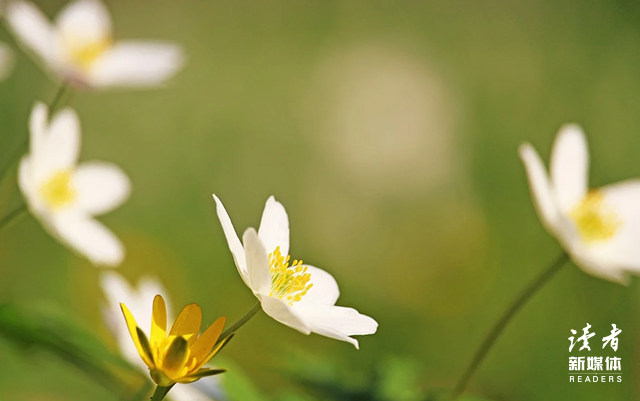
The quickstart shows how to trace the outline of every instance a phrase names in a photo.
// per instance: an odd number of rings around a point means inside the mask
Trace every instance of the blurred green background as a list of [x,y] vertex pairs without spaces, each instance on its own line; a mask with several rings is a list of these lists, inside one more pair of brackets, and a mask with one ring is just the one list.
[[[129,255],[119,271],[132,281],[144,274],[157,275],[165,284],[176,309],[192,301],[202,305],[206,322],[223,315],[234,321],[253,305],[254,298],[238,276],[216,215],[211,193],[221,196],[238,230],[258,225],[264,202],[272,194],[288,208],[291,225],[293,257],[326,269],[338,279],[342,293],[339,304],[356,308],[380,321],[378,334],[359,338],[362,350],[316,335],[306,337],[261,314],[248,324],[224,352],[267,395],[309,391],[291,374],[292,366],[320,369],[323,363],[339,367],[345,387],[361,388],[371,372],[400,362],[410,373],[397,375],[399,384],[410,374],[420,390],[452,388],[490,326],[516,294],[560,253],[559,245],[544,231],[535,214],[516,146],[530,140],[546,161],[555,135],[562,123],[579,122],[586,130],[592,155],[592,187],[640,175],[640,4],[631,0],[441,1],[201,1],[137,0],[109,2],[117,38],[159,38],[183,43],[189,58],[185,69],[163,90],[76,93],[69,103],[79,112],[83,128],[82,160],[103,159],[122,165],[131,178],[135,189],[127,204],[101,219],[124,241]],[[570,264],[513,320],[467,390],[493,400],[638,400],[640,289],[635,279],[628,288],[592,278]],[[47,235],[32,217],[0,233],[0,299],[25,306],[46,304],[63,310],[114,347],[99,313],[103,300],[98,283],[99,269],[76,257]],[[113,396],[61,362],[39,352],[28,357],[5,342],[0,342],[0,398],[4,400],[113,400]],[[27,131],[27,117],[35,100],[50,101],[57,89],[32,60],[19,52],[14,73],[0,85],[0,157],[7,157]],[[588,321],[593,327],[596,350],[614,322],[622,331],[617,356],[622,357],[623,383],[568,383],[569,329],[580,331]],[[4,184],[1,201],[4,212],[18,202],[13,182]],[[37,2],[49,16],[55,15],[65,2],[48,0]],[[4,29],[0,40],[14,44]],[[414,399],[398,393],[396,400]]]

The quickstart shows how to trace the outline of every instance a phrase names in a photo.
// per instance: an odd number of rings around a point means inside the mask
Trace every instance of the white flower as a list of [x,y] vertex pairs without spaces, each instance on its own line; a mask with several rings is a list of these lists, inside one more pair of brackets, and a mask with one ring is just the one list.
[[53,24],[49,21],[35,5],[29,2],[17,0],[7,4],[6,17],[9,28],[13,31],[19,41],[36,55],[54,76],[74,85],[98,88],[133,86],[155,86],[161,84],[175,74],[182,66],[184,57],[181,48],[174,44],[151,41],[124,41],[113,43],[111,19],[107,9],[99,0],[76,0],[69,4],[61,11]]
[[530,144],[523,144],[518,151],[526,169],[532,194],[540,219],[549,233],[555,236],[577,265],[587,273],[608,280],[626,284],[629,272],[640,273],[640,230],[640,180],[630,180],[593,190],[588,189],[588,178],[589,156],[585,137],[580,127],[576,125],[566,125],[559,132],[552,151],[549,177],[539,156]]
[[339,288],[334,278],[322,269],[308,265],[296,260],[289,264],[289,222],[284,206],[271,197],[267,200],[258,232],[252,228],[247,229],[243,236],[243,246],[221,201],[213,194],[217,207],[217,213],[240,276],[261,303],[263,310],[274,319],[305,334],[315,333],[339,340],[348,342],[358,348],[358,341],[349,336],[356,335],[366,335],[375,333],[379,324],[373,319],[360,313],[354,309],[335,306],[339,293]]
[[87,258],[95,264],[112,266],[120,264],[124,256],[124,248],[118,239],[106,228],[92,217],[111,211],[125,201],[130,193],[130,182],[124,172],[113,164],[95,161],[77,165],[81,139],[80,124],[76,113],[70,109],[61,110],[48,123],[47,106],[38,102],[33,109],[30,120],[30,153],[24,156],[20,162],[18,174],[19,187],[32,214],[40,220],[47,231],[62,242]]
[[0,42],[0,81],[6,79],[10,73],[13,68],[14,62],[14,56],[13,52],[9,46],[4,43]]
[[[139,322],[145,322],[141,327],[149,339],[150,333],[145,331],[144,327],[150,327],[146,323],[152,321],[152,308],[154,297],[159,294],[165,299],[168,313],[168,321],[173,321],[171,314],[171,302],[161,282],[155,278],[144,277],[139,280],[137,287],[133,287],[120,275],[112,271],[106,271],[101,274],[100,283],[107,302],[103,309],[103,316],[107,326],[115,338],[121,354],[126,361],[139,368],[145,377],[149,377],[149,369],[141,359],[124,320],[122,314],[120,303],[124,303]],[[183,384],[177,383],[172,389],[167,398],[174,401],[202,401],[221,400],[225,398],[221,388],[221,376],[214,376],[189,384]]]

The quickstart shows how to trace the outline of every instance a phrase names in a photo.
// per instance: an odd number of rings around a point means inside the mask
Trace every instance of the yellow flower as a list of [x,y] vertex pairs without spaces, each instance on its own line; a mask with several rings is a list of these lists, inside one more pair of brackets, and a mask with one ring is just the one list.
[[202,316],[200,307],[196,303],[187,305],[178,316],[167,337],[167,315],[165,302],[161,295],[156,295],[153,302],[153,309],[150,340],[138,326],[132,314],[124,304],[120,304],[131,336],[140,356],[149,369],[151,377],[158,386],[166,387],[178,383],[190,383],[207,376],[223,373],[225,369],[217,369],[203,368],[224,346],[230,340],[232,336],[225,338],[216,345],[221,334],[225,323],[225,317],[219,318],[199,337]]

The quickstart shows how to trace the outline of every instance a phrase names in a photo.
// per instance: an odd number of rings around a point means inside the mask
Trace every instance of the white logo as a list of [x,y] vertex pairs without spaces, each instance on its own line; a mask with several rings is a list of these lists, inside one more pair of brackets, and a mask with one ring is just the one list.
[[[591,382],[622,382],[621,369],[621,357],[585,356],[569,356],[569,372],[570,382],[590,383]],[[584,350],[591,351],[589,340],[597,334],[595,332],[590,334],[591,325],[587,324],[582,330],[584,334],[575,341],[576,330],[571,329],[572,336],[567,339],[570,341],[569,351],[571,354],[575,345],[582,342],[582,346],[576,351],[579,352]],[[603,345],[602,350],[609,346],[617,353],[619,340],[617,336],[623,331],[614,324],[611,324],[613,328],[610,335],[602,338]]]

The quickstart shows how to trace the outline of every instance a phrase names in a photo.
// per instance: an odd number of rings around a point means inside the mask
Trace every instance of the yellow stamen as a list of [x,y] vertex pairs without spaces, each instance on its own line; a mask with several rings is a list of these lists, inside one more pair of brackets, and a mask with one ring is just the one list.
[[101,55],[112,45],[112,41],[110,37],[106,37],[90,42],[80,42],[76,40],[67,40],[67,47],[71,60],[82,69],[86,70],[90,68],[97,59]]
[[72,202],[76,197],[76,193],[71,186],[71,181],[72,173],[68,170],[62,170],[55,174],[40,187],[40,194],[51,209],[58,209]]
[[313,284],[308,284],[311,278],[311,274],[307,272],[307,267],[303,265],[302,261],[294,260],[290,267],[289,263],[290,259],[289,255],[285,257],[281,254],[279,245],[268,257],[272,281],[270,296],[285,300],[291,305],[296,302],[300,301],[305,294],[312,288]]
[[570,216],[574,221],[583,240],[590,242],[607,240],[614,236],[618,228],[622,225],[622,221],[618,217],[614,211],[605,204],[603,195],[600,191],[594,190],[588,193],[581,203],[570,212]]

